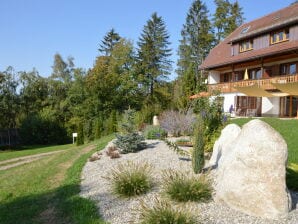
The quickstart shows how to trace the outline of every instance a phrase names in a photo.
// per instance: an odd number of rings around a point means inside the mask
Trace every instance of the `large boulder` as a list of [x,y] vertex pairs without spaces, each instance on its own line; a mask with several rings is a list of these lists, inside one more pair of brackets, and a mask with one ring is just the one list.
[[234,124],[228,124],[221,132],[221,134],[218,140],[216,140],[215,145],[214,143],[212,155],[209,161],[209,167],[217,166],[220,159],[224,159],[224,157],[228,152],[229,146],[237,137],[241,131],[241,129],[238,125]]
[[280,134],[267,124],[259,120],[253,120],[244,125],[238,137],[229,146],[229,153],[225,155],[225,158],[220,159],[216,173],[215,189],[216,193],[215,200],[224,202],[231,207],[244,213],[255,216],[266,218],[274,219],[289,212],[291,208],[291,197],[287,189],[285,180],[287,159],[287,144]]

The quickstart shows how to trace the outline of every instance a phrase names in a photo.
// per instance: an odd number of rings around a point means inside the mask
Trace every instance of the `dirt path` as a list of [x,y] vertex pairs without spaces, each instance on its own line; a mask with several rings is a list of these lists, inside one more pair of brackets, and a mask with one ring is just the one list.
[[6,160],[0,162],[0,171],[3,170],[5,170],[18,166],[35,161],[47,156],[63,152],[66,150],[59,150],[61,151],[56,151],[52,152],[42,153],[34,155],[20,157]]
[[[37,154],[35,155],[25,156],[11,159],[5,160],[0,162],[0,171],[2,170],[6,170],[11,168],[25,164],[30,163],[34,161],[38,160],[47,156],[48,156],[66,151],[64,150],[60,150],[58,151],[50,152]],[[92,145],[91,146],[87,146],[87,147],[83,149],[80,155],[88,152],[93,149],[96,146]]]

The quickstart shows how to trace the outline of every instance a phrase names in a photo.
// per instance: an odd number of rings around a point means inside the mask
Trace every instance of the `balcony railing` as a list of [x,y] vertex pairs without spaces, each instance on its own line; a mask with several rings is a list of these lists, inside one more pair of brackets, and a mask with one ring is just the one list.
[[245,87],[249,86],[256,85],[266,90],[274,90],[277,88],[272,85],[272,83],[289,83],[298,82],[298,74],[294,75],[291,75],[274,77],[270,78],[255,80],[245,80],[234,82],[230,82],[215,84],[209,84],[208,87],[208,91],[210,92],[219,91],[222,93],[229,93],[236,92],[238,91],[234,88],[237,87]]

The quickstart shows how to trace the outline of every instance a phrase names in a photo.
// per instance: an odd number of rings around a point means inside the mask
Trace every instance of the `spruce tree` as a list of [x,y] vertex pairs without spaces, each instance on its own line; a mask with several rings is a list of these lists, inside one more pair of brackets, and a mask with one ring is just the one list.
[[105,36],[100,45],[100,46],[98,50],[106,56],[110,56],[111,53],[115,44],[119,42],[121,38],[117,32],[112,28]]
[[170,74],[171,66],[171,61],[168,59],[171,55],[171,50],[169,47],[169,35],[166,29],[166,26],[162,18],[155,13],[153,13],[151,17],[147,22],[142,32],[138,42],[138,49],[137,56],[139,73],[142,74],[140,81],[145,90],[144,91],[147,95],[153,96],[155,92],[155,86],[163,80]]
[[200,91],[205,90],[204,78],[198,68],[209,52],[213,46],[214,38],[211,23],[208,18],[208,11],[206,5],[200,0],[195,0],[192,4],[187,14],[185,23],[183,26],[181,33],[182,38],[180,42],[178,53],[179,57],[177,64],[177,72],[179,81],[179,85],[181,85],[178,95],[180,103],[179,107],[183,108],[187,107],[188,97]]
[[213,20],[213,24],[216,29],[216,38],[217,44],[232,32],[239,26],[243,23],[244,20],[243,15],[242,9],[237,1],[231,4],[229,0],[215,0],[216,10]]
[[137,132],[135,122],[135,111],[131,109],[127,109],[129,110],[124,111],[123,119],[122,120],[119,124],[119,126],[120,134],[116,134],[116,138],[117,138],[115,142],[116,146],[119,148],[121,153],[125,153],[136,152],[145,148],[146,147],[146,143],[144,141],[144,137]]

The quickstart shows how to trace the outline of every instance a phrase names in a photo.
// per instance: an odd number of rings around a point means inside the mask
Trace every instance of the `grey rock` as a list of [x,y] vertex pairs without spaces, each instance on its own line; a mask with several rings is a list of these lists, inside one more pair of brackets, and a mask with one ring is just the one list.
[[216,201],[222,201],[232,208],[250,215],[271,219],[275,219],[287,215],[291,208],[291,197],[287,189],[285,180],[287,159],[287,145],[285,141],[279,133],[266,123],[257,119],[251,121],[244,125],[239,135],[235,141],[230,144],[229,152],[225,157],[219,161],[215,183],[216,197]]

